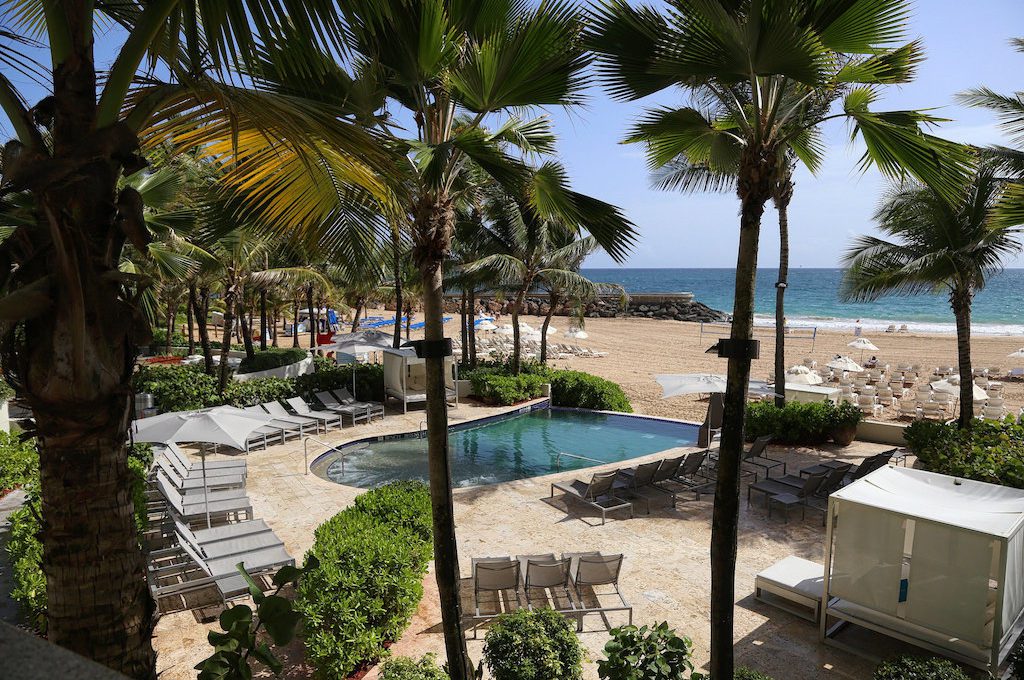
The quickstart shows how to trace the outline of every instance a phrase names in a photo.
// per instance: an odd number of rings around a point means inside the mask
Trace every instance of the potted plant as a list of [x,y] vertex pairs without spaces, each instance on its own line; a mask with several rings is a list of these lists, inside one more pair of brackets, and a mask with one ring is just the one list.
[[862,418],[862,414],[859,408],[855,405],[849,402],[842,402],[835,408],[831,430],[831,436],[836,444],[843,447],[847,446],[855,439],[857,427]]

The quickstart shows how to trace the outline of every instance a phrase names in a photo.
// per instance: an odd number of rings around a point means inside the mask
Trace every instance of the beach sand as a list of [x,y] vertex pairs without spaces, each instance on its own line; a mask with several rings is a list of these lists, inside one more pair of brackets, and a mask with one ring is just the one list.
[[[724,327],[706,328],[702,339],[698,323],[630,317],[626,318],[587,318],[584,327],[590,338],[577,342],[582,346],[608,353],[606,357],[558,359],[548,361],[552,366],[589,372],[621,384],[636,413],[699,421],[705,417],[707,404],[695,395],[661,399],[661,389],[652,376],[662,373],[726,373],[726,360],[705,352],[724,331]],[[917,334],[911,325],[909,333],[864,334],[880,349],[876,352],[864,352],[864,359],[876,354],[880,365],[919,364],[928,375],[936,366],[957,366],[956,338],[951,334]],[[861,352],[846,346],[855,337],[850,333],[819,330],[813,342],[808,337],[787,338],[787,366],[798,365],[805,356],[825,364],[836,354],[848,355],[860,362]],[[1005,374],[1016,365],[1024,366],[1024,359],[1010,359],[1007,355],[1024,345],[1024,337],[1012,336],[976,335],[972,339],[972,360],[975,367],[997,367]],[[773,371],[775,343],[773,328],[757,327],[754,335],[761,341],[759,358],[753,362],[751,378],[765,380]],[[1017,413],[1024,404],[1024,381],[1003,380],[1005,404],[1009,412]],[[559,330],[553,337],[555,342],[572,344],[562,336],[570,320],[565,317],[553,317],[551,324]],[[539,329],[544,318],[522,315],[521,320]],[[446,334],[456,335],[458,331],[457,317],[446,325]],[[878,419],[896,419],[895,409],[888,408]],[[378,310],[370,313],[388,317],[394,313]],[[504,315],[497,324],[511,323],[510,316]]]

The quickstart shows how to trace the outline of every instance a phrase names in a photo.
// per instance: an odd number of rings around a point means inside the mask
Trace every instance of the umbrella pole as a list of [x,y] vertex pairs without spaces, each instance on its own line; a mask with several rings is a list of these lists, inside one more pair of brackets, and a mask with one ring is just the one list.
[[204,497],[204,502],[207,525],[207,529],[211,527],[211,523],[208,500],[208,496],[209,490],[207,485],[206,462],[206,452],[205,443],[200,443],[200,449],[201,463]]

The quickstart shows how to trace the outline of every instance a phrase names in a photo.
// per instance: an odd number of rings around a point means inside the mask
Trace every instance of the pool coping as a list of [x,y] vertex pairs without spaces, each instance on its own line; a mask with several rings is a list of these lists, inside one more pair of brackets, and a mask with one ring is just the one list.
[[[500,413],[464,421],[448,426],[449,433],[473,428],[491,422],[513,418],[539,410],[555,410],[607,415],[700,427],[699,422],[650,415],[574,407],[553,406],[550,398],[541,398]],[[351,486],[336,482],[317,473],[314,469],[322,459],[332,454],[367,444],[413,438],[421,432],[411,431],[382,434],[347,441],[330,447],[318,455],[309,463],[307,470],[322,481],[343,486]],[[563,474],[568,471],[558,471],[523,479],[540,479],[554,475]],[[660,452],[654,452],[637,458],[643,458],[662,454],[670,448]],[[615,463],[590,466],[584,469],[614,465]],[[469,487],[456,487],[460,489],[491,485],[476,485]],[[499,483],[523,481],[517,479]]]

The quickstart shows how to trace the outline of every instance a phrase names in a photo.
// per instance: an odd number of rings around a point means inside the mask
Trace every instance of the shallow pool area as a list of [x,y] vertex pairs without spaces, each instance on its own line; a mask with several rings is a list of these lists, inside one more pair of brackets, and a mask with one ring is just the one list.
[[[698,426],[681,422],[621,414],[598,413],[571,409],[545,408],[450,428],[449,436],[454,486],[461,487],[490,484],[622,461],[677,447],[695,445]],[[426,438],[413,434],[344,445],[321,455],[310,468],[314,473],[336,483],[365,488],[400,479],[427,479]]]

